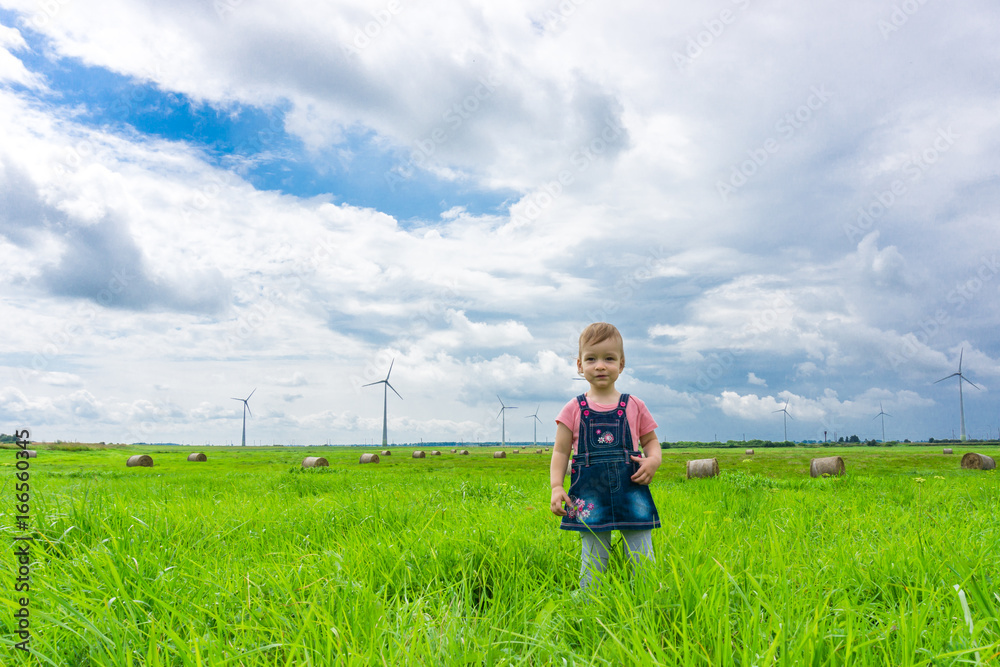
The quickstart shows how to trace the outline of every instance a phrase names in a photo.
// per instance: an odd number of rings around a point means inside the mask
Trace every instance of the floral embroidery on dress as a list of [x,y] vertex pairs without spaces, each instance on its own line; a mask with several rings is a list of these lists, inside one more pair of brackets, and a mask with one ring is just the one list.
[[614,435],[610,432],[605,432],[602,434],[600,430],[597,430],[598,437],[597,440],[599,443],[606,444],[610,444],[614,442]]
[[575,499],[571,498],[570,503],[566,508],[568,517],[571,518],[585,519],[589,518],[591,512],[594,508],[594,504],[592,502],[588,503],[579,497]]

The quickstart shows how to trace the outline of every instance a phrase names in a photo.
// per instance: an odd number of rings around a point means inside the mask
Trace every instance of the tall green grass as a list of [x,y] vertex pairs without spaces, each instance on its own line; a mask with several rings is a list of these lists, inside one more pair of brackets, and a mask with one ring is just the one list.
[[[958,470],[959,456],[942,457],[937,450],[789,449],[743,454],[668,450],[652,489],[664,527],[653,533],[657,561],[634,579],[619,551],[596,592],[578,592],[579,536],[557,530],[558,521],[548,510],[548,455],[520,454],[492,460],[492,450],[414,460],[400,448],[376,465],[357,465],[358,450],[207,449],[208,463],[187,463],[184,448],[41,452],[32,463],[32,508],[35,539],[31,599],[33,634],[30,656],[14,650],[12,549],[3,558],[3,664],[82,665],[499,665],[503,664],[830,665],[918,665],[987,664],[1000,660],[1000,493],[996,474]],[[844,455],[849,471],[844,478],[809,479],[809,457]],[[716,479],[683,480],[683,461],[716,455],[724,472]],[[157,464],[153,469],[124,468],[125,457],[150,452]],[[306,454],[327,456],[332,466],[304,471],[298,465]],[[2,530],[13,536],[11,510],[3,507]],[[968,603],[967,618],[956,584]]]

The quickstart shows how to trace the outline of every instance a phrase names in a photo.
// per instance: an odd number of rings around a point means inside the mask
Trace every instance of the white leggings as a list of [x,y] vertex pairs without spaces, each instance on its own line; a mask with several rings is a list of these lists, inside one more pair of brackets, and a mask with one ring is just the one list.
[[[590,586],[594,573],[603,573],[607,567],[612,532],[608,531],[596,533],[581,532],[582,541],[581,588],[586,589]],[[646,558],[651,562],[655,562],[650,530],[636,530],[634,531],[620,531],[626,544],[633,571],[637,570],[640,564],[640,555]]]

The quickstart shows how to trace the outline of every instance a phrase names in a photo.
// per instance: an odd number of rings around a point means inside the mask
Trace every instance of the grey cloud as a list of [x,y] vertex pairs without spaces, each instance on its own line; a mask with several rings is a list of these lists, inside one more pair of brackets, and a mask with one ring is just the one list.
[[129,233],[126,225],[112,215],[90,226],[72,228],[64,237],[67,247],[55,268],[44,273],[43,283],[55,295],[87,299],[106,307],[140,311],[160,309],[199,313],[218,313],[228,305],[230,288],[227,281],[218,270],[203,271],[187,276],[184,282],[169,283],[151,276],[142,253]]
[[63,213],[42,201],[35,184],[27,173],[15,164],[6,156],[0,154],[0,233],[18,247],[30,247],[34,244],[42,230],[52,224],[61,224],[66,217]]

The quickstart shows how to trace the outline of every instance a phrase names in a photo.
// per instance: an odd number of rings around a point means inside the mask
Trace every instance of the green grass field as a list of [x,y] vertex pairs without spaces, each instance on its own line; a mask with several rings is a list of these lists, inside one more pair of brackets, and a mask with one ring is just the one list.
[[[30,656],[14,648],[17,560],[11,538],[2,562],[2,665],[621,665],[943,665],[1000,663],[1000,494],[996,472],[960,470],[961,453],[974,450],[1000,459],[998,447],[957,446],[950,457],[937,447],[760,449],[750,458],[740,450],[667,450],[652,489],[664,527],[653,533],[657,562],[634,582],[619,553],[597,592],[578,594],[579,536],[558,530],[558,519],[548,511],[548,451],[492,459],[493,447],[415,460],[401,447],[377,464],[358,465],[363,448],[46,448],[42,445],[29,470],[32,534]],[[0,450],[7,486],[0,525],[9,538],[19,534],[14,521],[14,450]],[[847,476],[812,480],[807,473],[811,457],[843,455]],[[722,474],[714,479],[684,480],[685,460],[717,456]],[[154,468],[125,468],[126,458],[144,452],[155,459]],[[307,454],[327,457],[331,467],[303,471],[299,464]],[[205,464],[185,461],[191,450],[208,454]]]

